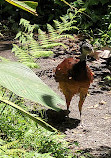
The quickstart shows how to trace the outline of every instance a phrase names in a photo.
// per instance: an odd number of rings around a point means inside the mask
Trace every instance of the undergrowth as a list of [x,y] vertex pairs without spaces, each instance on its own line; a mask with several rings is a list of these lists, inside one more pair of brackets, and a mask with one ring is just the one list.
[[[25,116],[15,109],[3,103],[0,103],[0,116],[1,114],[0,121],[0,157],[2,158],[6,157],[11,158],[23,157],[27,158],[38,157],[48,157],[46,158],[55,157],[61,158],[68,157],[72,157],[72,156],[69,149],[68,148],[68,143],[63,139],[64,135],[59,134],[48,131],[45,129],[39,126],[29,118]],[[15,102],[19,104],[23,107],[28,110],[28,107],[25,106],[23,100],[19,98],[16,98]],[[15,94],[13,97],[11,93],[10,97],[11,96],[10,98],[14,98]]]
[[[92,156],[91,155],[80,150],[75,151],[75,153],[70,150],[71,145],[79,146],[77,142],[71,142],[73,143],[68,142],[64,139],[65,135],[59,132],[51,132],[42,127],[38,125],[33,121],[29,118],[21,113],[17,110],[12,107],[1,102],[0,105],[0,153],[0,157],[3,158],[7,157],[8,158],[54,158],[89,158]],[[26,106],[25,103],[24,99],[21,98],[17,96],[8,90],[4,88],[1,88],[1,94],[6,98],[10,100],[24,108],[26,111],[30,110],[30,106]],[[36,114],[32,114],[36,117],[38,115]]]
[[[71,155],[69,148],[68,150],[68,142],[67,142],[63,139],[64,137],[65,136],[60,133],[54,133],[49,131],[42,127],[37,125],[36,123],[26,116],[22,114],[22,113],[6,104],[1,102],[0,105],[0,153],[0,157],[17,158],[19,157],[24,158],[30,158],[35,157],[42,158],[46,157],[47,158],[56,157],[61,158],[68,157],[72,157],[72,153]],[[16,104],[28,111],[30,109],[27,102],[27,106],[25,105],[26,103],[23,98],[21,98],[17,96],[16,95],[5,88],[1,87],[1,91],[0,94],[5,98],[8,100],[12,101]],[[36,117],[38,115],[32,114]]]

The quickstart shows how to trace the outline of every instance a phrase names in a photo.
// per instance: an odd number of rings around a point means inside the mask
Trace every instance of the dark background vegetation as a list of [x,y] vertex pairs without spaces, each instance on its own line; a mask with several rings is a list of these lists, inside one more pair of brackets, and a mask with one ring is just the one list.
[[[16,32],[18,24],[21,18],[24,18],[30,21],[32,22],[30,23],[35,23],[42,27],[43,28],[45,28],[46,23],[48,23],[53,24],[53,20],[58,19],[59,19],[59,17],[64,15],[68,13],[69,11],[74,12],[74,9],[69,8],[69,6],[64,3],[62,2],[64,1],[56,0],[38,0],[38,5],[36,9],[38,14],[38,17],[36,17],[16,7],[15,7],[3,0],[1,0],[0,3],[0,19],[2,23],[2,25],[5,25],[13,31]],[[86,29],[86,30],[91,29],[97,31],[97,29],[101,29],[105,31],[107,30],[108,26],[111,22],[111,9],[110,0],[97,0],[99,1],[94,0],[90,1],[91,0],[84,0],[86,1],[79,0],[75,1],[71,0],[67,2],[71,4],[71,6],[78,8],[76,9],[82,8],[86,8],[85,14],[80,14],[80,15],[76,17],[77,21],[77,23],[79,26],[81,30]]]

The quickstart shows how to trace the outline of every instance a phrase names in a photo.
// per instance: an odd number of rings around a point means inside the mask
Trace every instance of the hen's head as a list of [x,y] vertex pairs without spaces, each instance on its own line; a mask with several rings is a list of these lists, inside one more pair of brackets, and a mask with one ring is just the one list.
[[94,52],[94,50],[91,44],[90,45],[87,41],[83,41],[80,45],[80,48],[81,54],[86,56],[89,55]]

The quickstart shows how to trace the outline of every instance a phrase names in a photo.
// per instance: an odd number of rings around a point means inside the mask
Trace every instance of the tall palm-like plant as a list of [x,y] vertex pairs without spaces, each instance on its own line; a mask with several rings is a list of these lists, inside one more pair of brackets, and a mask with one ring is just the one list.
[[[0,85],[8,89],[13,92],[17,95],[21,97],[25,98],[31,101],[36,102],[42,105],[47,106],[57,111],[61,110],[57,105],[57,104],[61,104],[63,105],[66,103],[49,87],[38,77],[36,75],[31,69],[24,65],[20,63],[16,62],[0,62]],[[5,103],[17,109],[24,114],[25,114],[32,119],[42,126],[49,130],[54,131],[56,130],[38,117],[34,117],[29,113],[22,109],[22,108],[7,100],[1,96],[0,95],[0,100]]]

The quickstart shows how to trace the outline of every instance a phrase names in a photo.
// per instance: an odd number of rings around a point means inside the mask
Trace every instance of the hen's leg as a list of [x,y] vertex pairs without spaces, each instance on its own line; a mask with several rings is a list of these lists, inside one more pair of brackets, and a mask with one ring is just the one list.
[[88,89],[81,89],[80,94],[80,100],[78,105],[80,114],[80,118],[81,116],[82,106],[84,102],[87,95]]
[[65,95],[67,107],[67,110],[69,110],[70,103],[72,98],[72,96],[68,95],[70,96],[67,95],[66,97]]
[[67,116],[69,113],[69,108],[71,100],[73,96],[71,92],[68,87],[70,85],[66,82],[59,82],[59,86],[60,90],[64,95],[66,100],[67,110]]
[[69,93],[68,93],[66,94],[65,95],[66,102],[67,108],[67,117],[69,113],[69,108],[72,97],[73,96]]

